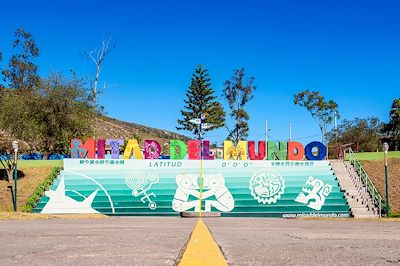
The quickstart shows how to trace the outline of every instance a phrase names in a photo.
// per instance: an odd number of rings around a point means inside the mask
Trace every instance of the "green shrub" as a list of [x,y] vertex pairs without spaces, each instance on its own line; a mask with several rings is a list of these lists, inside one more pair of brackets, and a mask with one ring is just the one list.
[[33,193],[28,199],[26,203],[22,208],[23,213],[24,212],[32,212],[32,208],[33,209],[44,194],[44,193],[53,183],[56,178],[60,172],[61,168],[59,167],[54,167],[48,177],[39,184],[36,188]]

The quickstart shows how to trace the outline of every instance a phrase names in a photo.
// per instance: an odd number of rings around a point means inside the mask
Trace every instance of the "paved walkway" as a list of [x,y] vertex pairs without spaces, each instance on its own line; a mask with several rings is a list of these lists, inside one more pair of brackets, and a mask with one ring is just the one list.
[[[171,265],[176,263],[177,258],[183,254],[191,233],[198,220],[167,217],[130,217],[125,218],[65,220],[0,221],[0,265],[52,265],[56,264],[69,265]],[[400,264],[400,222],[387,222],[344,220],[301,220],[245,218],[205,218],[204,221],[230,265],[396,265]],[[209,235],[202,227],[201,235]]]
[[208,219],[206,222],[214,238],[221,248],[231,265],[395,265],[400,265],[400,222],[371,222],[351,220],[336,220],[332,221],[322,220],[261,219],[254,218],[237,218],[233,219]]
[[178,255],[183,247],[196,223],[196,219],[186,219],[166,217],[130,217],[126,218],[64,220],[57,219],[49,220],[21,221],[0,221],[0,265],[113,265],[174,265]]

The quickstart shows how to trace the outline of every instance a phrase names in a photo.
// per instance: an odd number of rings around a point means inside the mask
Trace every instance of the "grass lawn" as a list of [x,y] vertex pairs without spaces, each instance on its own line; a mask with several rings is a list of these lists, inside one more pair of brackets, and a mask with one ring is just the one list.
[[[52,167],[26,167],[21,169],[20,170],[22,175],[18,180],[18,192],[17,197],[18,207],[19,211],[25,205],[27,200],[31,196],[38,185],[41,182],[51,173]],[[13,208],[12,200],[10,191],[8,187],[11,184],[6,180],[0,180],[0,212],[5,211],[11,211]]]
[[41,167],[63,167],[63,161],[61,160],[19,160],[18,163],[18,169],[22,168]]
[[[54,167],[63,167],[63,160],[18,160],[18,169],[21,175],[18,179],[18,209],[20,210],[26,203],[28,199],[33,193],[36,188],[43,180],[47,178]],[[13,209],[11,194],[10,189],[7,187],[12,184],[10,184],[7,179],[0,179],[0,212],[9,211]],[[1,164],[0,168],[2,168]]]
[[[355,153],[358,159],[362,161],[367,160],[369,161],[374,160],[383,160],[384,156],[384,153],[382,152],[363,152],[361,153]],[[388,154],[388,158],[400,158],[400,151],[389,151]]]

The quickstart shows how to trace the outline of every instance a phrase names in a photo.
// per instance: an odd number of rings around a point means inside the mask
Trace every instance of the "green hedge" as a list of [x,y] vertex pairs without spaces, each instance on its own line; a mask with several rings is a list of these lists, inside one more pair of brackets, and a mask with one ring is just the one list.
[[32,210],[36,205],[37,203],[44,194],[45,191],[49,189],[49,188],[53,183],[56,178],[59,174],[61,169],[61,167],[54,167],[48,177],[39,184],[36,188],[33,193],[28,199],[26,203],[22,208],[23,213],[24,212],[32,212]]

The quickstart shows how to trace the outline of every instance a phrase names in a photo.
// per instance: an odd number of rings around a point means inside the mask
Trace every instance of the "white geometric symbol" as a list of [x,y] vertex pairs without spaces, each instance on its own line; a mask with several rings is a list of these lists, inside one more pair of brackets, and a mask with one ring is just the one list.
[[[320,210],[325,202],[325,198],[330,194],[332,190],[332,186],[328,184],[324,184],[322,180],[309,176],[302,190],[296,198],[295,201],[300,203],[307,204],[308,204],[308,207],[316,210]],[[311,187],[311,189],[310,189],[306,187]],[[307,193],[307,195],[304,194]]]
[[[206,201],[205,202],[203,211],[210,212],[212,207],[213,207],[220,211],[226,212],[231,211],[234,207],[234,200],[231,194],[225,185],[225,180],[223,174],[217,173],[219,174],[203,174],[203,183],[201,199]],[[199,203],[200,195],[198,182],[199,174],[179,174],[176,178],[177,187],[172,204],[173,209],[178,212],[186,211],[194,208],[194,211],[198,212],[200,208],[200,201]],[[211,196],[215,196],[215,200],[205,200]],[[197,199],[189,200],[189,196],[195,197]]]
[[82,202],[77,201],[65,195],[65,189],[64,176],[62,176],[60,181],[56,189],[57,190],[50,190],[45,192],[45,195],[49,197],[49,200],[40,213],[64,213],[62,214],[69,213],[99,213],[91,207],[93,201],[99,189],[96,190],[86,197],[80,194],[78,194],[85,198]]
[[262,170],[253,174],[249,182],[249,188],[252,196],[260,203],[267,204],[276,203],[283,193],[284,195],[285,186],[285,182],[282,176],[277,173],[270,170]]
[[230,192],[225,185],[225,180],[222,174],[205,174],[204,177],[203,189],[204,191],[202,194],[202,199],[205,199],[211,196],[215,196],[216,200],[205,200],[205,207],[204,211],[209,212],[211,211],[211,207],[213,207],[220,211],[227,212],[231,211],[234,207],[234,200]]
[[155,197],[157,196],[153,193],[149,193],[148,195],[147,191],[151,188],[151,186],[159,181],[159,177],[157,173],[139,173],[132,177],[127,177],[125,178],[125,182],[128,187],[132,189],[132,195],[135,197],[142,195],[141,201],[145,204],[146,200],[149,202],[148,207],[152,210],[156,209],[157,205],[151,198],[151,196]]

